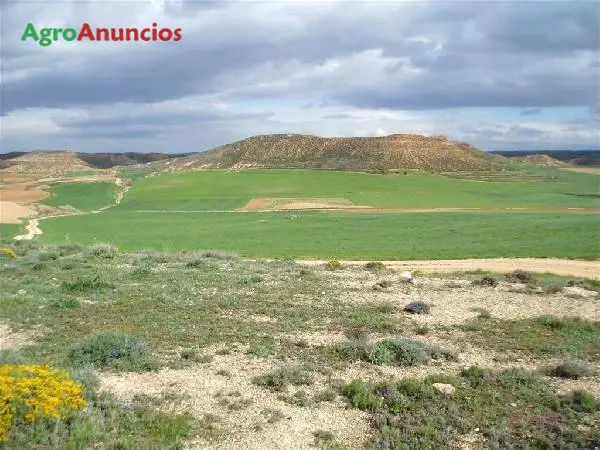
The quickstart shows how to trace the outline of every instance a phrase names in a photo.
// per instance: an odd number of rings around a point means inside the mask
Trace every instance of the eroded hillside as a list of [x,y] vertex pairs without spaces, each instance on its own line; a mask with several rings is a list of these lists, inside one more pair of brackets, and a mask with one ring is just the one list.
[[274,168],[312,168],[377,171],[381,170],[416,169],[437,172],[444,172],[462,170],[487,170],[501,167],[504,163],[504,158],[483,152],[468,144],[450,141],[444,136],[429,137],[406,134],[397,134],[381,137],[325,138],[313,136],[290,134],[278,134],[253,137],[217,148],[213,150],[180,160],[170,166],[171,170],[210,168],[240,168],[251,167]]

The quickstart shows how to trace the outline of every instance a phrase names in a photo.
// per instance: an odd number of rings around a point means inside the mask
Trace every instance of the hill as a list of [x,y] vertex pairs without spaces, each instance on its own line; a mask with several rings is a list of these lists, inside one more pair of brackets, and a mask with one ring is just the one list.
[[2,161],[6,164],[2,171],[16,173],[34,173],[50,175],[62,175],[68,172],[91,170],[90,166],[77,157],[76,153],[68,151],[36,151],[27,153]]
[[544,166],[551,167],[564,167],[569,165],[567,163],[554,158],[546,154],[527,154],[529,155],[515,157],[512,159],[519,161],[531,163]]
[[143,153],[135,152],[113,153],[92,153],[61,151],[35,151],[31,152],[12,152],[0,154],[0,169],[8,169],[7,172],[30,173],[62,174],[66,172],[93,169],[107,169],[117,166],[123,166],[143,164],[174,158],[189,156],[190,153],[169,154],[165,153]]
[[123,153],[77,153],[77,156],[91,166],[98,169],[104,169],[111,168],[115,166],[122,166],[140,164],[145,164],[150,162],[163,160],[175,157],[182,156],[181,154],[178,155],[162,153],[147,153],[125,152]]
[[469,144],[450,141],[444,136],[427,137],[418,135],[398,134],[381,137],[326,138],[306,135],[288,134],[273,134],[252,137],[189,157],[174,161],[169,167],[169,171],[209,168],[312,168],[346,170],[362,170],[373,171],[403,169],[416,169],[435,172],[449,172],[461,170],[487,170],[502,166],[505,158],[478,150]]
[[538,151],[495,151],[491,153],[514,159],[532,155],[546,155],[556,160],[564,162],[569,164],[581,166],[595,166],[600,165],[600,151],[596,150],[554,150],[542,151],[536,150]]

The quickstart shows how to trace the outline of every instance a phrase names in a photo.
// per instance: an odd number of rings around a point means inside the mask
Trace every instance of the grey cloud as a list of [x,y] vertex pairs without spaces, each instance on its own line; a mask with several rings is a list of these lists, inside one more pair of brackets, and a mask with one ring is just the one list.
[[[72,26],[102,18],[104,26],[128,26],[136,14],[147,10],[148,2],[129,4],[85,2],[47,4],[22,1],[3,6],[4,26],[2,33],[3,87],[2,114],[29,108],[88,108],[125,103],[147,104],[202,95],[225,99],[232,104],[248,99],[262,100],[276,110],[279,102],[292,96],[309,109],[331,105],[408,110],[483,107],[519,107],[526,116],[535,109],[557,106],[587,106],[598,109],[598,4],[594,2],[332,2],[189,2],[166,2],[164,22],[174,27],[184,24],[184,39],[178,43],[100,43],[76,46],[66,51],[19,41],[25,22],[43,23],[50,16]],[[211,128],[201,139],[207,144],[222,143],[244,135],[238,126],[241,120],[254,121],[254,129],[282,128],[286,125],[263,122],[271,116],[212,116],[208,113],[135,117],[119,114],[112,118],[93,117],[60,122],[66,136],[97,138],[112,136],[132,140],[169,135],[169,127],[183,135],[175,141],[182,144],[199,139],[189,128]],[[343,62],[365,51],[379,50],[381,58],[390,60],[375,72],[366,67],[344,68]],[[525,130],[513,129],[520,142],[543,138]],[[342,64],[341,69],[310,71],[327,61]],[[352,121],[341,112],[326,118]],[[493,140],[492,131],[483,129],[478,135]],[[406,75],[409,67],[417,72]],[[296,76],[304,68],[306,75]],[[377,77],[370,80],[364,73]]]
[[530,108],[523,110],[521,113],[522,116],[526,116],[535,115],[539,114],[541,112],[541,108]]

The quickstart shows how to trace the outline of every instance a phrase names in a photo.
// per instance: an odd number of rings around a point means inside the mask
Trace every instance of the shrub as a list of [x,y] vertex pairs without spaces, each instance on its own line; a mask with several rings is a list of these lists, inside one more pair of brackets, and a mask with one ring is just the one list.
[[61,267],[62,270],[73,270],[77,265],[77,261],[73,259],[69,259],[62,262]]
[[429,333],[430,329],[429,327],[425,326],[420,326],[416,328],[415,329],[415,333],[419,335],[425,335]]
[[197,268],[208,267],[208,265],[205,259],[200,255],[198,255],[194,253],[189,253],[191,254],[185,254],[183,258],[184,266],[190,268]]
[[259,283],[263,281],[264,279],[263,277],[255,275],[242,279],[241,284],[250,284]]
[[12,258],[16,258],[16,253],[13,249],[6,247],[0,247],[0,254],[12,259]]
[[168,253],[149,250],[133,254],[134,258],[134,264],[137,264],[138,262],[145,263],[149,263],[149,262],[161,264],[167,263],[173,259],[172,255]]
[[566,286],[573,287],[585,287],[586,284],[584,280],[577,279],[567,280]]
[[208,363],[212,362],[214,358],[212,355],[199,353],[196,349],[186,349],[182,350],[180,355],[182,359],[193,362],[202,363]]
[[547,294],[553,294],[560,293],[562,290],[562,286],[561,286],[557,284],[551,284],[549,285],[548,285],[543,288],[543,292]]
[[482,319],[489,319],[491,318],[491,314],[487,309],[476,307],[477,308],[472,308],[471,310],[477,313],[477,318]]
[[58,251],[48,250],[48,251],[40,252],[38,257],[40,262],[41,261],[53,261],[58,259],[59,255]]
[[118,252],[117,248],[110,244],[103,243],[99,243],[91,246],[87,248],[85,252],[86,256],[100,257],[110,259],[115,258]]
[[314,394],[313,398],[313,402],[317,403],[324,402],[330,402],[335,400],[337,396],[337,392],[331,388],[327,388],[322,391],[315,394]]
[[472,285],[480,286],[484,286],[495,287],[498,285],[498,281],[494,277],[490,276],[483,276],[483,277],[477,280],[473,281]]
[[232,260],[237,258],[237,255],[236,255],[232,253],[220,251],[206,251],[202,252],[202,257],[207,258],[217,259],[224,260]]
[[568,405],[571,408],[577,411],[583,411],[592,412],[596,410],[600,409],[600,402],[595,399],[593,395],[585,391],[573,391],[570,396],[564,398],[561,403],[564,405]]
[[568,360],[561,363],[556,366],[548,367],[545,371],[546,374],[550,376],[563,378],[570,379],[578,379],[585,376],[589,374],[590,372],[586,365],[582,363],[577,361]]
[[280,400],[292,405],[302,407],[306,407],[311,405],[313,400],[309,397],[306,391],[302,390],[297,390],[294,394],[290,395],[286,395],[282,394],[277,397],[279,401]]
[[339,261],[335,260],[330,260],[326,265],[326,269],[329,270],[339,270],[343,269],[343,266]]
[[97,275],[93,278],[87,279],[81,278],[77,278],[74,282],[62,281],[61,286],[62,290],[66,292],[79,292],[81,293],[88,292],[104,288],[112,287],[112,285],[108,283],[104,282],[100,279],[99,275]]
[[0,350],[0,365],[11,364],[23,364],[27,362],[27,359],[23,355],[16,351],[9,349]]
[[156,369],[157,363],[150,359],[148,347],[137,338],[132,336],[115,332],[109,332],[90,335],[82,341],[71,346],[68,351],[68,356],[72,363],[76,365],[91,365],[97,368],[112,368],[120,370],[136,370],[140,371]]
[[69,309],[77,307],[81,304],[80,303],[78,299],[73,297],[66,297],[56,300],[53,304],[54,306],[58,308],[65,309]]
[[536,282],[536,277],[533,273],[525,271],[520,270],[516,270],[512,272],[505,274],[505,277],[509,282],[525,284],[532,284]]
[[13,365],[9,364],[0,367],[0,397],[3,401],[0,410],[0,442],[7,440],[8,434],[15,424],[32,424],[43,419],[58,420],[62,419],[69,410],[77,410],[86,406],[86,402],[82,395],[83,387],[74,382],[66,371],[54,369],[48,366],[30,365]]
[[83,249],[83,246],[79,244],[70,242],[66,242],[59,245],[58,249],[60,256],[64,256],[79,252]]
[[35,262],[31,265],[31,269],[35,271],[41,271],[46,269],[47,268],[47,264],[44,262]]
[[404,311],[407,312],[417,314],[429,314],[430,310],[430,309],[429,305],[425,304],[426,303],[419,301],[415,301],[417,302],[412,302],[407,305],[404,307]]
[[366,263],[365,266],[364,266],[366,270],[371,271],[377,272],[378,271],[384,270],[386,269],[386,265],[379,261],[373,261]]
[[376,395],[371,391],[370,386],[361,380],[354,380],[344,386],[341,391],[342,395],[348,398],[350,404],[354,407],[363,410],[369,410],[374,411],[380,408],[383,404],[382,398]]
[[297,386],[302,385],[309,385],[313,383],[312,375],[302,367],[296,366],[291,366],[289,367],[282,367],[270,373],[254,377],[252,381],[254,384],[271,388],[275,390],[285,390],[289,384]]
[[378,365],[384,365],[411,366],[424,363],[431,359],[438,359],[442,358],[453,359],[454,357],[450,352],[443,350],[438,347],[429,345],[422,342],[405,338],[396,338],[394,339],[384,339],[374,343],[366,341],[351,340],[338,344],[334,347],[334,351],[340,356],[345,359],[352,360],[361,360]]

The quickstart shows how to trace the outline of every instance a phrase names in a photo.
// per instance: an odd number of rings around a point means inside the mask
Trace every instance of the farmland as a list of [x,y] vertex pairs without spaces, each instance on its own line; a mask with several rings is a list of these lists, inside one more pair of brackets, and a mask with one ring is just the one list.
[[49,189],[50,195],[43,203],[52,206],[64,206],[68,205],[80,210],[87,211],[96,210],[109,205],[114,202],[116,190],[114,183],[104,182],[95,182],[91,183],[72,183],[58,184],[53,186]]
[[464,179],[458,179],[421,172],[409,172],[405,175],[401,174],[380,175],[363,173],[298,170],[268,170],[218,171],[214,170],[161,175],[140,180],[121,203],[120,209],[135,210],[231,210],[242,206],[253,198],[276,197],[310,198],[314,197],[331,198],[347,198],[357,205],[366,205],[378,208],[454,208],[583,207],[600,207],[597,176],[550,170],[544,172],[547,182],[536,179],[529,181],[520,177],[514,182],[485,183]]
[[[599,215],[593,213],[600,205],[597,195],[597,179],[593,175],[547,170],[532,179],[509,182],[481,182],[417,172],[393,175],[299,170],[251,170],[235,172],[217,170],[152,176],[138,179],[119,205],[97,214],[46,219],[41,223],[43,243],[61,242],[66,236],[81,243],[110,242],[128,250],[151,248],[173,251],[201,248],[227,250],[247,257],[368,259],[455,259],[477,257],[552,257],[597,259]],[[282,211],[240,210],[256,199],[295,199],[308,206],[308,210]],[[319,208],[338,207],[335,211],[312,211],[310,206]],[[97,203],[102,203],[97,196],[89,195]]]

